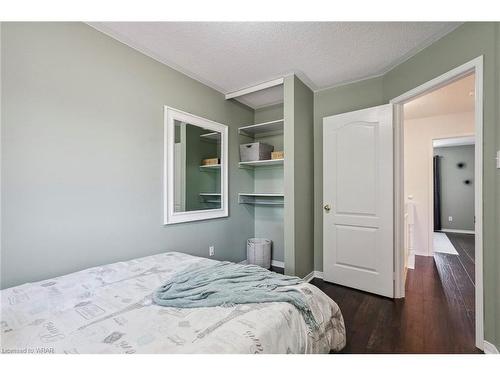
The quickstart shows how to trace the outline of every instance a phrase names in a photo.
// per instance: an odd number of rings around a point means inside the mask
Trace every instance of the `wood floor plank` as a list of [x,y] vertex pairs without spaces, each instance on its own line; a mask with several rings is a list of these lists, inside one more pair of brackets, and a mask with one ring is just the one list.
[[449,267],[456,284],[459,293],[463,304],[466,310],[468,317],[473,325],[475,320],[474,314],[475,306],[475,293],[474,286],[471,281],[458,257],[454,256],[456,257],[450,259],[449,263]]
[[403,307],[401,316],[400,325],[400,342],[397,352],[408,353],[424,353],[424,339],[425,333],[423,329],[425,317],[424,316],[424,308],[423,293],[407,290],[405,299],[402,303]]
[[446,233],[447,236],[459,254],[458,258],[462,264],[473,284],[475,283],[475,236],[470,234]]

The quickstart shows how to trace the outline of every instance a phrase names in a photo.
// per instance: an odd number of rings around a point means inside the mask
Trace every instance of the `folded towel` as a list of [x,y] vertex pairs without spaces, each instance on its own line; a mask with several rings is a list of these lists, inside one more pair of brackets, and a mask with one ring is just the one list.
[[219,262],[213,265],[205,266],[196,265],[180,272],[155,291],[153,300],[157,305],[180,308],[189,308],[223,306],[238,304],[273,302],[285,302],[290,303],[300,311],[306,323],[311,330],[317,329],[318,326],[304,295],[298,290],[286,287],[299,284],[305,281],[297,277],[287,276],[275,273],[255,265],[246,265],[227,262]]

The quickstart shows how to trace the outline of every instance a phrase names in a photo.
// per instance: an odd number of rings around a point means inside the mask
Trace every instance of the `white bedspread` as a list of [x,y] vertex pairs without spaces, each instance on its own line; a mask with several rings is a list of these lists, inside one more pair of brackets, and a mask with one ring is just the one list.
[[345,332],[343,319],[339,308],[330,298],[312,284],[304,283],[296,286],[306,297],[320,328],[309,334],[303,317],[293,305],[286,303],[268,303],[237,305],[233,307],[219,307],[188,309],[167,308],[152,304],[151,296],[155,289],[173,274],[195,263],[208,263],[216,261],[173,252],[88,269],[57,278],[1,290],[1,339],[0,346],[3,353],[15,352],[40,353],[327,353],[331,350],[341,350],[345,344]]

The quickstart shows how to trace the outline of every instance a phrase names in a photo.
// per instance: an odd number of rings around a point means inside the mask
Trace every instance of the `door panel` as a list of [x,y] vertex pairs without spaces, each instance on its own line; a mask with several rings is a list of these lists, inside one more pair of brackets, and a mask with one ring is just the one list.
[[329,208],[324,210],[324,280],[393,298],[393,150],[392,127],[392,105],[376,107],[324,118],[323,123],[324,160],[323,164],[324,190],[323,204]]
[[336,242],[337,252],[337,265],[347,267],[357,268],[364,270],[376,271],[375,256],[375,251],[374,246],[376,242],[376,229],[368,227],[360,227],[340,225],[335,225],[337,244]]
[[[376,158],[377,128],[376,123],[360,122],[355,122],[346,124],[338,129],[334,136],[336,139],[334,143],[338,152],[334,153],[336,169],[336,188],[334,192],[336,195],[335,201],[337,202],[337,213],[350,214],[375,214],[375,209],[376,191],[374,190],[376,179],[374,166],[377,162]],[[354,143],[358,146],[355,148],[351,147]]]

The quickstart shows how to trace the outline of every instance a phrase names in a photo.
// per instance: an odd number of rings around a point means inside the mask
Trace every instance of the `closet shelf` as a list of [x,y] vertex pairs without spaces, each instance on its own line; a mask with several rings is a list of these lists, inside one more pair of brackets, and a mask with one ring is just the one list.
[[269,133],[271,132],[282,133],[284,129],[284,118],[279,120],[272,121],[241,127],[238,129],[240,134],[247,135],[253,137],[256,135],[263,133]]
[[238,202],[241,204],[266,205],[283,206],[284,202],[284,193],[239,193],[238,198]]
[[284,197],[284,193],[239,193],[239,196],[247,196],[264,197]]
[[239,162],[239,166],[242,167],[255,167],[266,166],[279,165],[283,165],[284,161],[284,159],[271,159],[267,160],[251,161],[243,162]]
[[217,164],[213,165],[200,165],[200,170],[204,171],[208,171],[219,170],[221,166],[220,164]]

